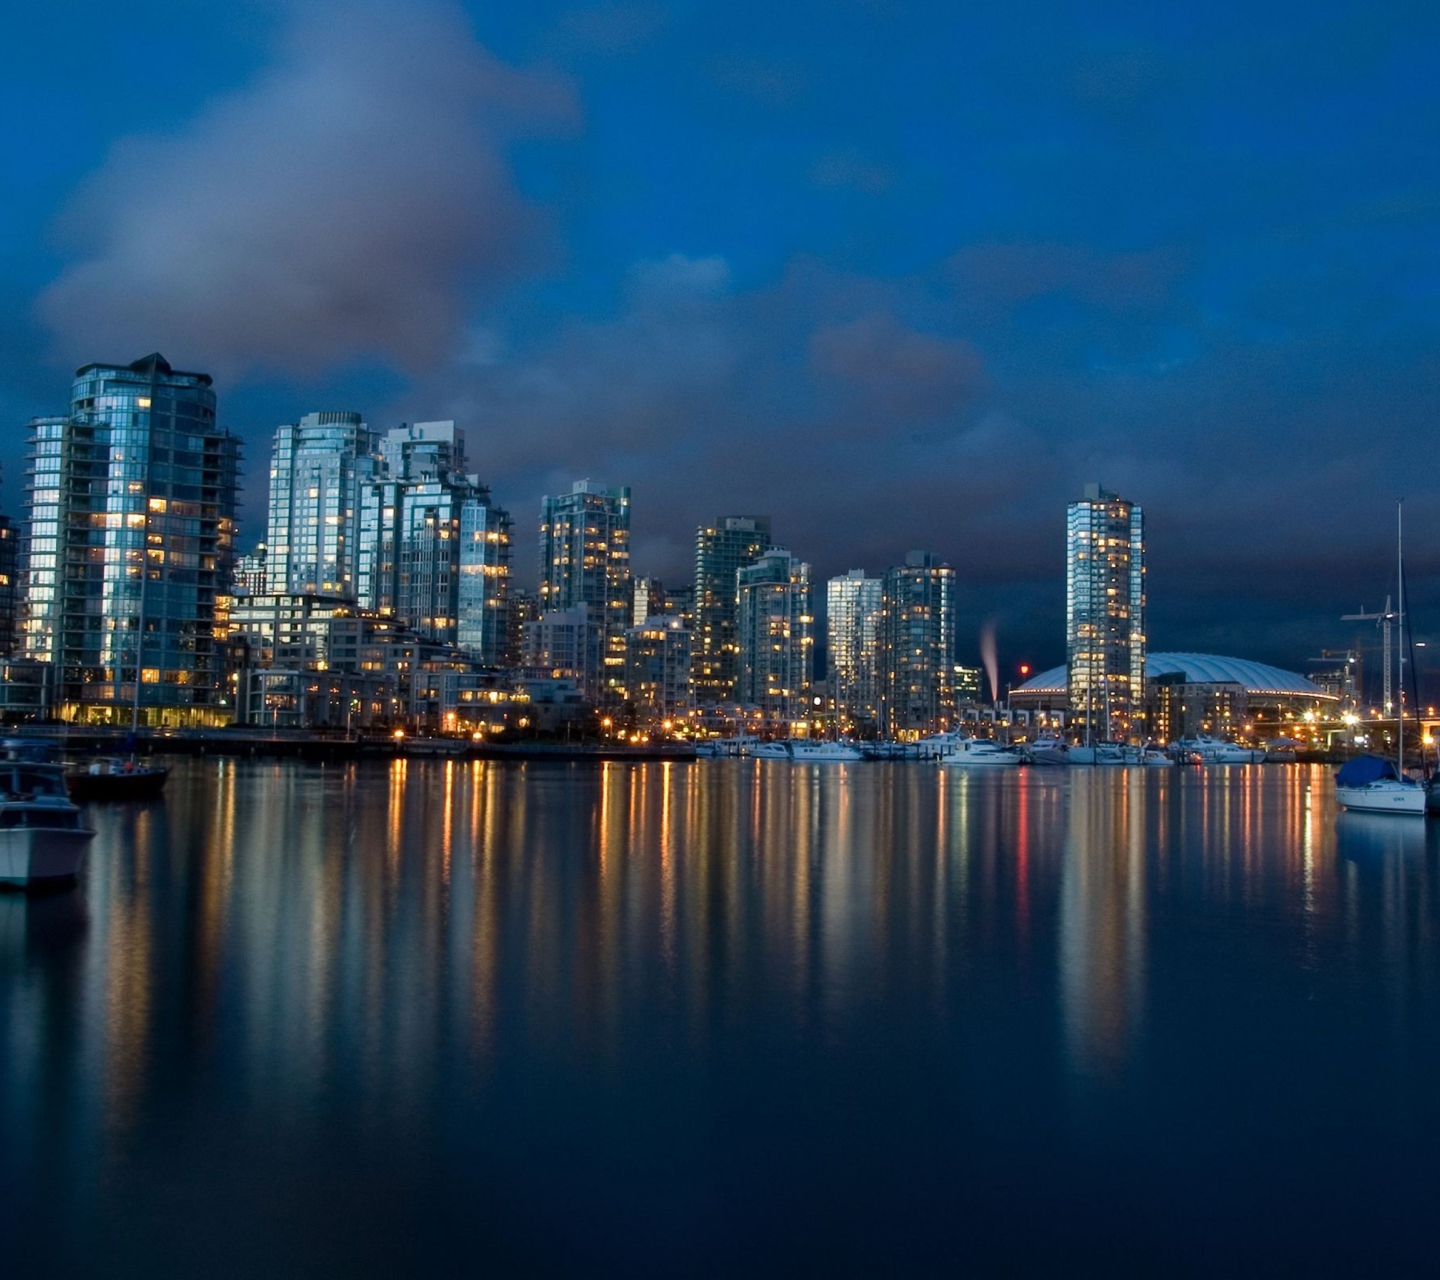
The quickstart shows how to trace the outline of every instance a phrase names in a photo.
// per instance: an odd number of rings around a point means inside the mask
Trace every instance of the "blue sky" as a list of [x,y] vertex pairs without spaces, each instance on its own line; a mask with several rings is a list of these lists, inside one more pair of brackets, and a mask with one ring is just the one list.
[[684,577],[694,525],[725,511],[769,511],[778,535],[825,576],[861,564],[876,572],[914,546],[939,550],[961,570],[964,646],[994,617],[1004,660],[1059,660],[1063,503],[1095,478],[1145,503],[1150,525],[1151,636],[1157,648],[1218,649],[1293,665],[1352,636],[1337,618],[1387,590],[1394,499],[1407,497],[1418,625],[1440,606],[1435,456],[1440,286],[1440,103],[1432,87],[1440,30],[1435,6],[845,3],[768,5],[129,4],[120,22],[112,6],[19,2],[0,63],[0,407],[4,510],[17,512],[24,421],[63,408],[73,365],[161,350],[178,366],[215,372],[224,420],[247,441],[249,538],[261,534],[260,479],[273,424],[314,408],[360,408],[375,425],[453,415],[468,428],[473,463],[517,516],[519,576],[534,576],[531,530],[540,494],[584,475],[634,487],[636,570]]

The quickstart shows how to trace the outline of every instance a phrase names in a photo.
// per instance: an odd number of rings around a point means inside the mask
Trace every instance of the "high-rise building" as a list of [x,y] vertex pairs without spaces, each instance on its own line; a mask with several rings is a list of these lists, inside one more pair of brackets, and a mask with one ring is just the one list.
[[512,525],[510,514],[490,501],[487,489],[469,497],[461,508],[460,536],[457,645],[486,666],[503,667],[518,661],[510,643],[510,588]]
[[379,440],[380,474],[360,485],[356,595],[363,607],[397,619],[426,639],[459,645],[488,665],[502,665],[506,657],[506,622],[511,540],[509,514],[495,505],[477,476],[465,474],[464,436],[453,421],[408,424],[384,434]]
[[17,632],[19,593],[19,571],[18,542],[15,530],[8,517],[0,515],[0,657],[9,657],[14,651],[17,641]]
[[248,597],[266,594],[268,588],[267,555],[267,545],[263,542],[259,542],[252,552],[237,557],[234,572],[234,594],[238,597]]
[[855,569],[827,581],[828,682],[837,721],[843,733],[873,731],[879,724],[880,627],[883,597],[883,580],[866,576],[863,569]]
[[675,585],[666,587],[663,593],[663,606],[659,611],[671,616],[680,618],[685,626],[692,631],[692,636],[695,629],[695,588],[693,583]]
[[954,723],[955,597],[955,571],[936,554],[914,550],[906,555],[904,565],[887,569],[883,579],[883,598],[880,628],[880,694],[882,726],[886,735],[900,739],[947,730]]
[[754,564],[771,545],[771,522],[768,516],[729,516],[697,529],[694,607],[695,648],[693,674],[697,700],[703,706],[736,700],[739,671],[739,647],[736,632],[738,602],[736,571]]
[[464,472],[466,467],[465,435],[452,419],[403,425],[384,433],[379,439],[378,447],[385,474],[397,478],[441,477]]
[[512,583],[506,610],[506,638],[505,659],[501,665],[512,666],[523,665],[525,657],[525,637],[528,624],[538,620],[540,616],[538,597],[533,593],[515,588]]
[[361,487],[379,472],[374,435],[356,412],[316,412],[276,428],[270,465],[267,572],[269,592],[281,594],[314,594],[356,599]]
[[1069,504],[1067,511],[1067,651],[1068,693],[1071,723],[1101,741],[1125,741],[1143,734],[1146,641],[1143,513],[1139,506],[1090,483],[1082,500]]
[[624,684],[625,632],[632,622],[633,604],[629,565],[630,491],[628,487],[606,489],[584,479],[575,483],[570,493],[542,499],[540,534],[540,608],[542,615],[585,603],[592,623],[603,629],[602,690],[617,696]]
[[234,554],[238,440],[216,424],[216,399],[209,374],[176,371],[157,353],[126,366],[92,363],[76,371],[69,416],[37,418],[30,423],[27,499],[29,528],[24,633],[25,655],[54,665],[55,712],[64,720],[128,724],[132,714],[145,724],[217,724],[230,718],[221,662]]
[[637,626],[644,624],[648,617],[665,613],[665,593],[663,585],[659,580],[651,577],[633,578],[633,602],[632,625]]
[[813,679],[813,616],[811,602],[810,567],[780,548],[771,548],[753,564],[737,570],[736,638],[739,650],[737,698],[745,706],[758,709],[769,723],[794,722],[808,718],[807,696]]
[[691,680],[692,634],[680,618],[651,613],[646,621],[628,629],[626,655],[626,694],[640,724],[654,728],[686,716],[693,707]]

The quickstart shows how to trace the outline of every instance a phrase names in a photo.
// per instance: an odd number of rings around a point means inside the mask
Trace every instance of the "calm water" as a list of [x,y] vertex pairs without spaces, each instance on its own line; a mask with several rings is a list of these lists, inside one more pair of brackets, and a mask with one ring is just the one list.
[[83,885],[61,896],[0,898],[0,1217],[8,1274],[778,1273],[1045,1270],[1103,1264],[1172,1272],[1252,1271],[1281,1260],[1321,1270],[1432,1269],[1440,1252],[1440,824],[1336,814],[1326,771],[1296,766],[1222,771],[1045,771],[966,777],[912,764],[817,767],[745,762],[590,767],[403,762],[352,767],[181,761],[162,805],[92,809],[99,833]]

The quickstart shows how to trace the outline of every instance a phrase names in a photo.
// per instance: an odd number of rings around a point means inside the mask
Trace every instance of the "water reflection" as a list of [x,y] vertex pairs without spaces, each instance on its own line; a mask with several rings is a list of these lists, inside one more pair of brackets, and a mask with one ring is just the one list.
[[[825,767],[730,761],[588,768],[397,760],[386,767],[182,762],[164,804],[94,810],[99,836],[84,886],[56,897],[0,899],[2,1177],[88,1223],[76,1238],[92,1244],[155,1187],[134,1171],[171,1144],[219,1142],[235,1166],[262,1160],[266,1133],[300,1144],[286,1177],[335,1187],[334,1133],[384,1147],[389,1167],[424,1169],[465,1128],[501,1104],[542,1118],[584,1096],[644,1132],[656,1088],[673,1102],[685,1151],[724,1141],[707,1128],[715,1097],[741,1079],[760,1097],[782,1080],[823,1097],[828,1072],[892,1096],[986,1077],[993,1092],[1065,1078],[1064,1097],[1138,1080],[1183,1039],[1172,1012],[1207,981],[1307,982],[1310,995],[1363,991],[1379,997],[1397,1037],[1435,991],[1435,824],[1335,813],[1326,772],[1299,767],[1210,771],[1028,771],[985,777],[901,764]],[[462,1182],[487,1164],[469,1147],[450,1172]]]

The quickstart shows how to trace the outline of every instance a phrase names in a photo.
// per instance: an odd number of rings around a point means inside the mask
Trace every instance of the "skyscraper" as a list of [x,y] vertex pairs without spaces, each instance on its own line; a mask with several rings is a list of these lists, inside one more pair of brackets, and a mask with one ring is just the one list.
[[953,724],[955,709],[953,682],[955,651],[955,571],[937,555],[922,550],[907,553],[904,565],[887,569],[883,579],[883,602],[880,628],[882,725],[887,736],[902,737],[933,733],[949,728]]
[[1067,657],[1070,717],[1100,741],[1126,740],[1140,735],[1142,728],[1146,648],[1143,516],[1141,507],[1090,483],[1082,500],[1069,504],[1067,511]]
[[807,697],[812,683],[813,661],[813,620],[809,566],[782,549],[772,547],[753,564],[737,570],[737,598],[736,631],[739,673],[736,695],[741,704],[760,710],[768,722],[793,722],[808,717]]
[[713,525],[699,528],[696,535],[695,622],[693,677],[697,700],[702,706],[735,700],[739,673],[737,632],[737,570],[754,564],[771,545],[771,522],[768,516],[732,516],[719,518]]
[[69,415],[32,420],[27,485],[29,528],[24,648],[27,657],[54,664],[56,709],[60,718],[95,723],[128,723],[135,708],[142,723],[206,724],[227,720],[220,653],[234,552],[238,441],[215,422],[216,400],[209,375],[176,371],[157,353],[128,365],[88,364],[76,372]]
[[879,631],[882,612],[883,584],[881,579],[867,577],[863,569],[854,569],[827,582],[827,624],[829,679],[841,730],[846,733],[875,729],[879,723]]
[[510,666],[519,659],[511,648],[510,619],[510,589],[512,524],[509,512],[491,503],[488,490],[482,488],[467,499],[461,508],[457,613],[458,619],[457,644],[480,662],[496,667]]
[[374,435],[356,412],[318,412],[304,415],[296,424],[283,424],[275,430],[269,478],[269,514],[267,534],[267,570],[270,593],[315,594],[356,599],[359,545],[360,487],[378,473]]
[[630,491],[628,487],[606,489],[587,480],[576,481],[569,494],[541,499],[539,603],[541,615],[558,610],[568,610],[581,603],[588,605],[590,623],[602,631],[602,688],[617,693],[624,686],[625,634],[632,621],[633,601],[629,567]]
[[506,614],[511,543],[509,514],[495,506],[478,476],[465,474],[464,436],[453,421],[407,424],[384,434],[378,442],[381,473],[360,485],[356,593],[361,606],[395,617],[427,639],[461,645],[486,664],[501,665],[506,657]]

